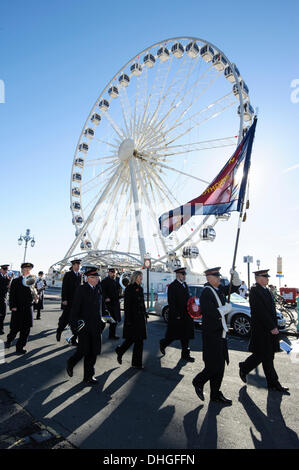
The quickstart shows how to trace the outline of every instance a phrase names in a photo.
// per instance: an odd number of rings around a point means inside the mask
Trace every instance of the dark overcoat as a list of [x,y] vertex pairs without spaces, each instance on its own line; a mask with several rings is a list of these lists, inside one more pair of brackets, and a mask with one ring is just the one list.
[[[215,289],[210,283],[206,283],[204,288],[200,297],[200,307],[202,315],[202,329],[203,351],[203,359],[207,367],[211,369],[217,368],[218,365],[225,359],[228,365],[229,361],[227,343],[226,339],[222,338],[223,329],[221,316],[218,310],[219,305],[215,296],[210,287],[217,293],[222,305],[225,305],[226,299],[226,294],[228,296],[229,286],[220,285],[218,289]],[[239,287],[232,286],[231,292],[237,292]]]
[[144,295],[143,288],[136,283],[127,285],[124,294],[124,315],[123,338],[132,340],[136,341],[137,340],[146,339],[146,312],[144,300]]
[[77,331],[78,320],[83,320],[85,323],[84,327],[78,333],[78,340],[84,355],[88,354],[92,351],[93,354],[100,354],[101,350],[101,334],[105,325],[102,321],[102,294],[100,284],[96,285],[94,289],[87,283],[81,285],[76,289],[71,310],[70,323],[72,330]]
[[62,302],[67,300],[67,305],[61,305],[62,310],[69,310],[70,312],[72,305],[74,296],[77,288],[81,283],[81,276],[80,272],[77,276],[73,270],[69,270],[71,271],[66,272],[63,278],[62,286],[61,297]]
[[6,304],[8,289],[10,280],[7,277],[0,274],[0,316],[2,315],[4,316],[6,312]]
[[272,357],[274,353],[280,351],[279,339],[279,335],[273,335],[270,331],[278,327],[278,325],[275,304],[271,293],[268,288],[265,288],[257,284],[250,288],[249,300],[251,311],[251,336],[249,344],[249,351],[254,353],[263,358]]
[[7,277],[0,274],[0,301],[2,302],[6,300],[9,284],[10,280]]
[[166,334],[166,338],[173,340],[179,339],[180,340],[194,339],[194,322],[187,311],[187,302],[190,296],[188,285],[185,282],[184,285],[177,280],[175,280],[168,286],[168,304],[169,308],[168,323]]
[[[119,300],[120,294],[120,289],[118,281],[108,276],[104,278],[101,284],[103,295],[103,299],[105,303],[105,306],[108,310],[111,316],[115,321],[119,322],[121,321],[120,306]],[[110,300],[109,302],[105,302],[108,297]]]
[[[24,286],[22,282],[24,276],[20,276],[19,278],[13,279],[10,287],[9,298],[9,305],[11,312],[12,310],[11,317],[10,328],[13,329],[20,330],[20,328],[28,328],[32,327],[33,323],[33,299],[30,287]],[[13,307],[17,309],[16,311],[12,311]]]

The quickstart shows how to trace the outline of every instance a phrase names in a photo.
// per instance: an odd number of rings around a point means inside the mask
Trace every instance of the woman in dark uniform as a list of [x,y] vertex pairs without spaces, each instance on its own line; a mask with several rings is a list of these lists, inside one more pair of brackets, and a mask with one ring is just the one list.
[[143,369],[142,361],[143,347],[143,340],[146,339],[146,319],[147,317],[144,300],[144,293],[141,284],[143,275],[141,271],[135,271],[131,277],[130,284],[126,287],[124,295],[124,316],[123,337],[125,340],[122,345],[117,347],[115,350],[119,364],[121,364],[123,355],[131,345],[134,345],[132,357],[132,367]]

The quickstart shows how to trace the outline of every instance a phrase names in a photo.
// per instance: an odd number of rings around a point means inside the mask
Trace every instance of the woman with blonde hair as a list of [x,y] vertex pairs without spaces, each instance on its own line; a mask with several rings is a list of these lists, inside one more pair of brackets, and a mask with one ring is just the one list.
[[131,363],[133,368],[143,369],[142,361],[143,347],[143,340],[146,339],[146,321],[147,315],[144,300],[144,293],[141,284],[143,276],[142,271],[135,271],[132,275],[129,283],[125,290],[124,297],[124,315],[123,338],[125,339],[123,343],[115,349],[117,356],[117,360],[119,364],[122,364],[122,357],[129,347],[134,344]]

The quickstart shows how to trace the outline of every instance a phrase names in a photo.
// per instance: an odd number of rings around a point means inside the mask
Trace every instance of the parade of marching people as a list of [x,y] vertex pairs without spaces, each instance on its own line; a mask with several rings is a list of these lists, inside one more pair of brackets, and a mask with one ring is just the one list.
[[[81,267],[81,259],[74,259],[63,278],[61,292],[61,315],[58,320],[56,340],[59,344],[63,331],[70,331],[70,337],[63,337],[76,351],[66,362],[66,371],[69,377],[73,377],[74,368],[83,358],[83,382],[89,386],[97,385],[99,381],[94,377],[97,356],[101,354],[102,334],[105,327],[109,328],[108,340],[117,343],[122,337],[124,341],[115,347],[115,360],[120,365],[127,350],[132,347],[131,368],[144,369],[143,358],[143,344],[147,337],[147,323],[149,316],[146,306],[146,298],[143,288],[143,270],[135,271],[124,279],[123,289],[120,283],[120,268],[109,267],[104,278],[100,279],[100,269],[96,266]],[[194,320],[199,304],[202,321],[202,335],[203,339],[202,356],[204,367],[193,379],[192,383],[195,393],[201,401],[205,400],[204,385],[210,381],[210,400],[231,406],[232,400],[224,396],[221,387],[225,372],[225,364],[229,365],[229,355],[227,343],[228,326],[226,320],[233,306],[227,299],[233,292],[241,294],[243,284],[236,270],[230,269],[231,283],[221,282],[221,267],[208,268],[204,273],[206,280],[199,299],[194,303],[189,303],[193,298],[186,281],[186,267],[179,267],[174,270],[175,279],[167,286],[168,321],[164,337],[159,340],[159,348],[162,355],[167,357],[167,349],[173,341],[179,341],[181,346],[181,360],[186,363],[195,361],[189,343],[194,337]],[[274,366],[275,353],[281,351],[275,299],[273,292],[268,286],[270,276],[269,269],[254,271],[255,281],[249,291],[249,303],[251,311],[251,330],[248,350],[252,353],[244,362],[239,363],[239,375],[242,382],[247,383],[246,376],[261,363],[266,379],[268,389],[284,394],[290,395],[289,388],[281,385]],[[8,272],[9,264],[1,264],[1,335],[5,334],[4,327],[7,305],[11,312],[11,316],[5,344],[6,351],[14,346],[16,355],[23,355],[27,353],[26,344],[30,345],[30,331],[33,325],[35,309],[37,313],[35,320],[40,320],[47,283],[43,271],[39,271],[38,277],[31,274],[34,264],[25,261],[21,266],[21,274],[15,278]],[[120,301],[123,300],[123,318],[122,318]]]

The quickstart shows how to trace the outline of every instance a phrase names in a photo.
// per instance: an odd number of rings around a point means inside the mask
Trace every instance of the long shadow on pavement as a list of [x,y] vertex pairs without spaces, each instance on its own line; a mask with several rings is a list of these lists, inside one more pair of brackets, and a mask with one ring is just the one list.
[[281,412],[281,407],[282,395],[277,392],[268,391],[267,402],[267,414],[263,413],[257,405],[253,401],[248,394],[246,385],[240,389],[239,396],[239,400],[252,422],[255,429],[260,435],[260,440],[256,435],[254,429],[250,427],[250,433],[255,449],[277,449],[288,448],[299,449],[299,442],[297,434],[289,428],[286,425]]

